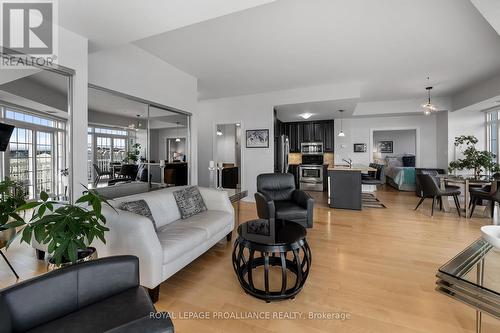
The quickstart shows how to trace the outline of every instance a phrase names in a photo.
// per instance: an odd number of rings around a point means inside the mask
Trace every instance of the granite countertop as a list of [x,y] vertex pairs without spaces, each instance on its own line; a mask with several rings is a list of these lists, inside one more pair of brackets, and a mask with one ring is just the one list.
[[354,164],[351,168],[346,165],[335,165],[328,167],[328,171],[353,171],[362,172],[377,171],[376,169],[362,164]]

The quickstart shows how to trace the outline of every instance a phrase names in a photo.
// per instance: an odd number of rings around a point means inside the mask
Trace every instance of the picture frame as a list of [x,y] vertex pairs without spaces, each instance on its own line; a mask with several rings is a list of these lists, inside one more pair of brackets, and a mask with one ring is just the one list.
[[367,144],[363,143],[354,143],[353,145],[353,149],[354,153],[363,153],[367,151]]
[[246,130],[246,148],[269,148],[269,129],[254,129],[252,130]]
[[379,153],[387,153],[392,154],[393,152],[393,141],[379,141],[378,144],[378,149]]

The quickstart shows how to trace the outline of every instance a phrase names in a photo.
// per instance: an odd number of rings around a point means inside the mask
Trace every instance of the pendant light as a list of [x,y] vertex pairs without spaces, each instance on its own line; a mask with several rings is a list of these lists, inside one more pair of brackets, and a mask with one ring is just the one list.
[[222,136],[223,134],[223,132],[218,128],[217,127],[216,135],[218,136]]
[[177,136],[175,140],[175,142],[179,142],[181,141],[179,135],[179,131],[178,126],[179,128],[179,122],[176,122],[176,128]]
[[[341,125],[341,129],[338,135],[338,137],[345,137],[345,134],[343,130],[342,118],[340,118]],[[341,116],[344,111],[345,110],[337,110],[340,112]]]
[[[429,85],[425,88],[427,92],[427,103],[422,104],[423,111],[425,115],[429,115],[433,112],[437,111],[438,109],[435,105],[431,103],[431,90],[434,88],[428,84]],[[427,77],[427,81],[429,84],[429,77]]]

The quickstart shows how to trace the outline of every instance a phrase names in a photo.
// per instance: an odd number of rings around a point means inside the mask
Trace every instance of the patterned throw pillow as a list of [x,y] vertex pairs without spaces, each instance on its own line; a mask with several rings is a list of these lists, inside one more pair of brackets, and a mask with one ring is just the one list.
[[173,192],[173,194],[181,214],[181,218],[184,219],[195,215],[207,210],[206,206],[201,195],[197,186],[190,186],[181,190]]
[[137,214],[148,218],[152,223],[156,231],[156,224],[149,207],[146,201],[144,200],[136,200],[138,201],[125,202],[121,203],[119,207],[118,208],[122,210]]

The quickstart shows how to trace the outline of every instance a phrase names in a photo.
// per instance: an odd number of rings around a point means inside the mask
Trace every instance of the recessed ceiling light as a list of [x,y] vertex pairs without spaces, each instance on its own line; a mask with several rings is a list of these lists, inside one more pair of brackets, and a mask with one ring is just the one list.
[[302,117],[304,119],[308,119],[313,115],[310,113],[304,113],[299,116]]
[[240,123],[236,123],[236,126],[239,127],[242,125]]

